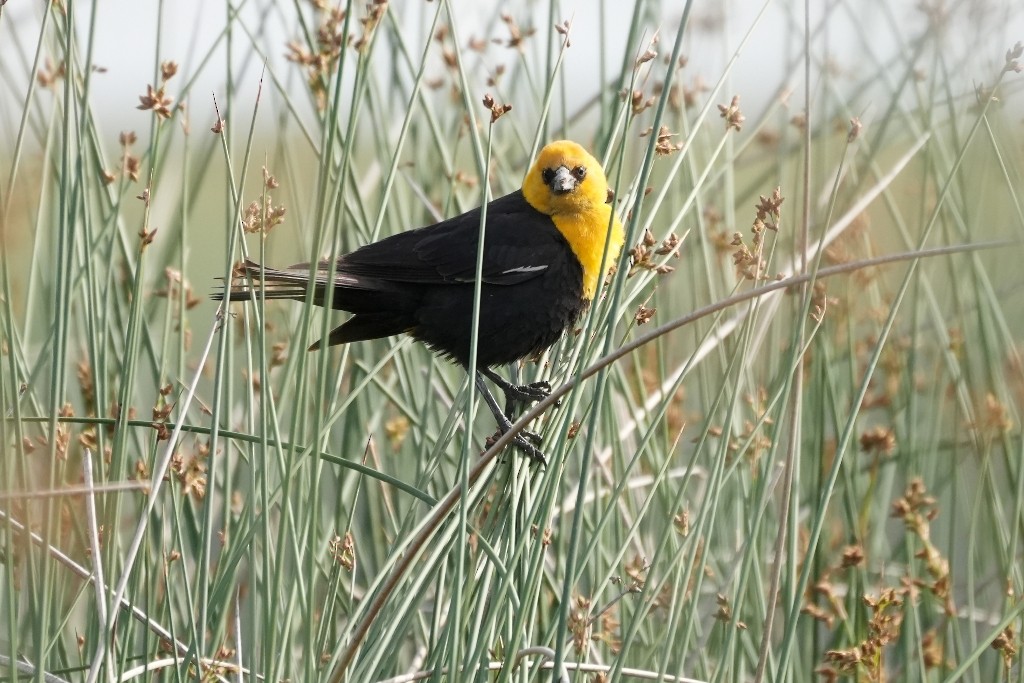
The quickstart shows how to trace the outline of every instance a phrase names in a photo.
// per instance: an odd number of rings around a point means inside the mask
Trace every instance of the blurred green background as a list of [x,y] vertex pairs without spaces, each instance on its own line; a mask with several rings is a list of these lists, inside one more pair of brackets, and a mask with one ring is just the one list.
[[[1021,681],[1023,481],[1020,415],[1024,399],[1021,170],[1024,147],[1023,15],[1013,2],[780,3],[594,2],[144,3],[0,4],[0,680],[352,680]],[[492,423],[469,405],[464,372],[399,338],[309,353],[303,350],[343,317],[292,302],[220,307],[209,298],[244,255],[276,267],[344,252],[383,236],[436,221],[516,189],[538,148],[563,136],[582,142],[604,163],[628,237],[623,256],[577,333],[513,371],[525,381],[580,382],[529,426],[543,434],[549,465],[540,469],[511,451],[481,458]],[[513,109],[495,122],[481,101],[486,94]],[[778,187],[780,213],[758,213]],[[283,222],[264,231],[264,217],[283,207]],[[816,282],[784,281],[806,271]]]

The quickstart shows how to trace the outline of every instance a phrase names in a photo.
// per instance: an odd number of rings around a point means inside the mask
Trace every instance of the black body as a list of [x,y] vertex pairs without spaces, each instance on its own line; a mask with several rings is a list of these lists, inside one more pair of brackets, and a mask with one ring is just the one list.
[[[474,286],[480,219],[479,208],[437,224],[391,236],[338,258],[335,268],[331,306],[355,315],[331,333],[326,342],[331,345],[408,333],[435,351],[468,368],[473,314]],[[582,268],[570,246],[549,217],[530,206],[519,190],[489,203],[483,262],[477,368],[508,364],[548,348],[576,322],[588,303],[583,297]],[[285,270],[263,269],[263,285],[267,298],[306,299],[309,264],[298,264]],[[231,287],[230,300],[249,300],[257,295],[261,267],[248,261],[245,271],[255,282],[253,290],[245,285]],[[324,305],[329,263],[319,262],[313,303]]]

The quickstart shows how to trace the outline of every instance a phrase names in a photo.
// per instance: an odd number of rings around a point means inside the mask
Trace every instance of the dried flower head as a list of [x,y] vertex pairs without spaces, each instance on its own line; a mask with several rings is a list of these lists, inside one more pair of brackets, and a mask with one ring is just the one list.
[[165,61],[160,64],[161,77],[161,81],[165,83],[175,76],[179,68],[177,63],[173,61]]
[[658,132],[655,149],[655,153],[660,156],[667,156],[683,149],[683,143],[673,143],[672,139],[676,135],[670,131],[667,126],[661,126]]
[[63,60],[55,66],[48,56],[44,61],[44,66],[37,72],[36,77],[38,84],[43,87],[54,87],[58,81],[62,79],[66,73],[66,65]]
[[635,61],[634,68],[638,68],[642,65],[653,60],[657,57],[658,53],[653,49],[654,41],[652,41],[652,47],[648,47]]
[[172,113],[173,98],[167,96],[162,85],[158,88],[155,88],[151,85],[147,85],[147,92],[143,95],[139,96],[140,104],[136,108],[140,110],[151,110],[159,117],[163,119],[169,119]]
[[640,90],[628,91],[623,90],[620,96],[624,100],[628,98],[631,102],[631,109],[634,116],[638,115],[647,109],[652,107],[656,101],[656,97],[652,95],[645,100],[643,94]]
[[863,127],[862,123],[858,117],[852,117],[849,122],[850,124],[849,131],[847,135],[847,143],[853,143],[858,138]]
[[1020,58],[1024,55],[1024,43],[1017,41],[1013,47],[1007,50],[1005,59],[1004,72],[1008,72],[1021,73],[1022,67],[1019,62]]
[[1020,645],[1016,638],[1013,626],[1011,623],[995,638],[991,644],[992,649],[999,651],[1003,657],[1006,670],[1009,671],[1013,661],[1016,657],[1018,653]]
[[639,326],[647,323],[652,319],[655,314],[657,309],[652,307],[648,308],[645,304],[641,304],[634,317],[635,322]]
[[739,96],[735,95],[732,99],[729,105],[717,105],[721,116],[726,121],[726,130],[735,129],[737,132],[741,130],[745,117],[739,109]]
[[488,92],[484,97],[482,101],[483,105],[490,110],[491,116],[490,121],[493,124],[505,114],[512,110],[512,105],[507,103],[499,106]]
[[555,23],[554,28],[558,34],[563,35],[563,44],[565,48],[571,47],[570,35],[571,25],[571,21],[567,19],[560,23]]
[[891,428],[879,426],[871,429],[861,434],[860,441],[861,450],[866,452],[884,455],[888,455],[892,453],[896,446],[896,439],[894,433]]
[[567,627],[572,637],[574,649],[577,654],[582,656],[586,652],[591,636],[591,627],[590,616],[591,600],[581,595],[577,595],[573,600],[569,613]]
[[521,50],[524,40],[532,35],[536,32],[535,28],[522,29],[510,14],[505,13],[501,15],[501,20],[507,26],[509,33],[509,37],[505,42],[498,39],[493,40],[497,44],[503,44],[508,48]]
[[353,571],[355,563],[355,556],[354,537],[351,532],[347,532],[344,536],[335,535],[329,544],[329,552],[332,558],[342,567],[349,572]]

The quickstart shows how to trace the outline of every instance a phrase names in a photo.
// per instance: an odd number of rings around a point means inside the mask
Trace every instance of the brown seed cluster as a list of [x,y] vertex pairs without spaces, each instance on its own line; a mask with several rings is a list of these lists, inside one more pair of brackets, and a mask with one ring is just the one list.
[[95,382],[92,367],[88,360],[84,359],[76,363],[76,375],[86,408],[87,414],[94,414],[96,405]]
[[640,55],[636,59],[634,63],[634,71],[644,64],[651,61],[657,57],[658,53],[655,49],[660,39],[658,34],[656,32],[650,41],[646,50]]
[[152,409],[152,425],[157,434],[157,441],[164,441],[169,440],[170,436],[170,431],[167,425],[167,421],[173,409],[175,404],[165,400],[165,396],[162,391]]
[[66,64],[63,59],[55,66],[48,56],[44,61],[44,66],[40,68],[36,75],[36,78],[39,85],[45,88],[55,88],[58,81],[64,78],[66,74]]
[[645,304],[641,304],[634,317],[634,320],[638,326],[648,323],[652,319],[655,314],[657,309],[652,307],[649,307]]
[[863,125],[858,117],[852,117],[849,122],[849,128],[847,136],[847,143],[853,143],[858,138],[863,127]]
[[995,638],[991,644],[992,649],[999,651],[1003,658],[1005,670],[1009,672],[1018,654],[1020,646],[1020,642],[1017,638],[1012,624],[1010,624]]
[[[657,136],[655,147],[655,153],[659,156],[667,156],[683,149],[684,143],[673,143],[671,139],[677,135],[671,132],[667,126],[660,126]],[[654,127],[649,127],[640,133],[639,137],[644,138],[652,133]]]
[[554,28],[557,33],[563,36],[563,43],[565,49],[571,46],[570,36],[571,26],[571,20],[565,20],[560,23],[555,23]]
[[241,220],[243,231],[247,233],[259,233],[266,237],[272,229],[283,222],[286,209],[282,206],[274,206],[270,191],[278,188],[279,184],[275,177],[263,166],[263,192],[260,199],[252,201],[244,210]]
[[659,275],[664,275],[672,272],[676,269],[665,262],[667,258],[657,259],[656,256],[674,258],[678,259],[680,255],[679,247],[680,239],[675,233],[671,233],[662,240],[660,246],[655,247],[658,243],[657,238],[646,228],[640,242],[630,250],[631,266],[627,277],[631,278],[643,270],[652,271]]
[[865,555],[863,547],[859,545],[850,545],[843,548],[842,555],[841,568],[846,569],[859,567],[865,564]]
[[1021,67],[1020,60],[1024,54],[1024,43],[1017,41],[1012,48],[1008,49],[1006,53],[1003,71],[1006,72],[1020,73],[1024,67]]
[[343,536],[335,535],[329,544],[328,551],[333,559],[343,568],[350,573],[353,571],[355,563],[355,547],[353,534],[349,531]]
[[739,96],[735,95],[732,99],[729,105],[718,105],[721,117],[725,120],[726,130],[734,129],[738,132],[742,129],[742,125],[745,121],[745,117],[742,113],[739,107]]
[[[744,419],[742,429],[736,432],[730,430],[727,445],[728,462],[732,462],[738,457],[744,458],[750,465],[752,469],[756,466],[760,458],[771,446],[773,442],[770,434],[766,432],[765,427],[769,427],[774,424],[773,420],[764,416],[764,408],[754,408],[757,413],[757,420]],[[726,432],[722,427],[716,425],[709,428],[709,434],[714,437],[722,437]]]
[[688,536],[690,532],[690,513],[688,508],[684,508],[682,511],[673,516],[673,525],[677,532],[684,538]]
[[573,600],[568,617],[567,628],[572,637],[573,646],[577,656],[583,656],[587,651],[591,637],[591,624],[590,619],[591,599],[578,594]]
[[346,10],[324,0],[314,0],[314,6],[318,13],[318,25],[313,44],[307,46],[295,40],[287,44],[286,59],[305,67],[308,85],[320,110],[326,108],[329,83],[339,63],[343,49],[346,45],[361,53],[365,53],[371,44],[373,35],[386,13],[389,0],[372,0],[366,7],[366,14],[359,18],[362,34],[345,34]]
[[980,425],[983,432],[993,438],[998,438],[1010,431],[1013,427],[1013,422],[1010,416],[1010,411],[1006,404],[1001,401],[993,392],[986,392],[982,404],[976,411],[981,417]]
[[594,633],[592,637],[594,641],[604,643],[612,654],[620,654],[622,645],[621,639],[618,635],[619,631],[620,623],[613,608],[603,611],[600,617],[600,630]]
[[864,603],[871,612],[871,617],[867,625],[867,637],[861,642],[851,648],[828,650],[825,655],[827,665],[815,670],[830,680],[835,680],[839,675],[848,676],[856,676],[858,680],[869,681],[885,681],[883,654],[885,646],[895,642],[899,637],[903,616],[903,607],[904,594],[896,589],[886,588],[877,597],[863,596]]
[[[733,618],[733,612],[727,596],[721,593],[717,593],[716,598],[717,609],[713,617],[716,621],[728,624],[732,622]],[[744,621],[736,620],[736,628],[740,630],[746,630],[747,627]]]
[[[502,21],[506,26],[510,36],[506,40],[496,39],[492,41],[496,44],[502,44],[509,48],[522,51],[524,41],[536,33],[536,29],[532,27],[522,29],[510,14],[505,13],[500,16]],[[557,24],[555,29],[562,33]]]
[[367,13],[359,19],[362,27],[362,33],[359,37],[350,39],[351,45],[354,49],[360,52],[364,52],[368,46],[374,32],[383,18],[388,6],[388,0],[372,0],[366,7]]
[[952,599],[949,563],[930,539],[930,523],[939,515],[936,499],[927,493],[926,487],[920,478],[915,478],[908,484],[903,496],[892,505],[892,517],[902,519],[905,527],[912,535],[917,537],[922,547],[914,556],[923,561],[929,580],[915,579],[914,588],[922,588],[932,594],[942,604],[945,614],[952,617],[956,615],[956,607]]
[[[128,176],[132,182],[137,182],[139,178],[141,166],[141,160],[132,153],[132,145],[137,141],[137,137],[134,131],[125,131],[119,134],[119,142],[122,152],[122,173]],[[112,174],[109,179],[113,180]]]
[[482,102],[485,108],[489,109],[491,115],[489,121],[493,124],[505,114],[512,110],[512,105],[508,103],[498,105],[488,92],[483,98]]
[[158,86],[146,85],[146,94],[139,96],[140,103],[136,109],[147,111],[152,111],[161,119],[165,120],[170,118],[173,113],[172,109],[174,102],[173,98],[166,94],[166,86],[169,80],[175,76],[179,67],[174,61],[166,61],[161,64],[161,79]]
[[920,647],[923,661],[926,670],[929,670],[941,667],[953,668],[953,664],[947,661],[940,641],[936,629],[931,629],[922,636]]
[[745,242],[741,233],[735,232],[729,246],[736,248],[733,254],[733,262],[739,274],[747,280],[768,280],[766,269],[767,265],[763,257],[764,231],[778,232],[781,215],[781,205],[784,200],[781,194],[781,188],[777,187],[769,197],[761,195],[756,210],[756,216],[751,229],[753,242],[748,246]]
[[644,93],[639,90],[634,90],[630,92],[624,90],[619,96],[624,100],[628,99],[630,101],[631,111],[635,117],[647,109],[651,108],[657,100],[656,96],[652,95],[645,98]]
[[638,57],[635,62],[635,68],[656,58],[658,53],[652,49],[648,48],[645,52]]
[[154,296],[163,298],[176,299],[180,296],[184,295],[185,305],[186,309],[191,309],[202,302],[202,298],[195,294],[191,285],[183,276],[181,272],[168,266],[165,271],[166,286],[153,292]]
[[322,110],[326,105],[326,96],[329,79],[338,61],[345,42],[344,27],[346,12],[339,7],[325,3],[317,6],[319,11],[319,25],[317,29],[315,45],[311,48],[294,41],[287,44],[286,59],[306,68],[307,82],[315,97],[318,108]]
[[890,455],[895,449],[897,442],[893,431],[890,427],[877,426],[862,433],[860,437],[860,446],[862,451],[884,456]]
[[[552,543],[553,535],[553,531],[551,527],[545,527],[540,534],[540,538],[542,546],[547,547]],[[535,538],[538,536],[538,526],[535,524],[531,524],[531,536]]]
[[[947,617],[955,617],[956,610],[951,597],[949,565],[930,540],[930,523],[938,515],[937,502],[927,491],[922,479],[912,479],[892,507],[892,516],[903,520],[905,528],[916,537],[922,548],[913,556],[924,563],[923,569],[907,567],[897,586],[881,586],[876,595],[864,594],[862,603],[868,612],[866,637],[851,646],[826,652],[823,665],[815,671],[831,682],[846,676],[861,681],[887,681],[889,674],[885,668],[884,655],[887,647],[894,647],[900,636],[905,601],[917,602],[925,594],[933,596],[942,606]],[[855,544],[843,547],[836,563],[826,569],[823,577],[814,584],[811,595],[825,599],[825,604],[810,602],[801,611],[831,628],[836,621],[845,622],[852,618],[845,612],[843,595],[833,583],[832,576],[856,572],[863,577],[867,561],[863,545]],[[926,669],[947,666],[941,644],[933,630],[922,634],[919,646]],[[880,431],[872,443],[884,445],[888,441]],[[839,585],[854,586],[861,582],[850,578]]]
[[829,307],[838,303],[838,299],[834,297],[829,296],[826,284],[820,280],[816,280],[813,285],[811,296],[809,316],[817,323],[821,323],[824,318],[825,313]]
[[[170,473],[176,477],[180,484],[185,495],[192,495],[197,501],[204,499],[207,488],[207,463],[210,452],[209,442],[201,442],[196,445],[196,450],[187,456],[178,450],[172,457],[170,467]],[[136,473],[139,480],[145,481],[149,479],[150,475],[147,467],[143,461],[139,460],[136,466]]]
[[[650,568],[650,564],[644,556],[637,552],[624,566],[624,571],[629,580],[628,588],[629,592],[641,592],[644,588],[646,584],[647,574]],[[621,577],[616,583],[622,583]]]
[[215,94],[212,99],[215,111],[216,119],[214,125],[210,127],[211,132],[217,135],[223,134],[226,128],[226,120],[222,117]]

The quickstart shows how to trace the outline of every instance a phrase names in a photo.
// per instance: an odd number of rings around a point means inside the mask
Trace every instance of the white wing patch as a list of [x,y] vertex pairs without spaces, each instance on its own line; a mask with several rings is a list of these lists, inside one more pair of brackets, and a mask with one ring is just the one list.
[[537,266],[520,266],[512,269],[506,270],[501,273],[502,275],[522,273],[530,273],[539,272],[547,269],[548,265],[539,265]]

